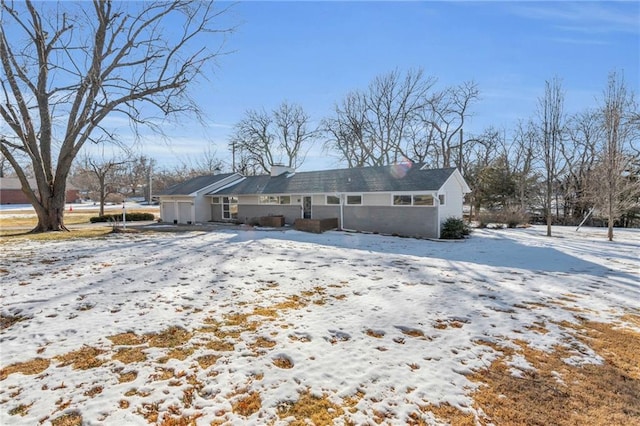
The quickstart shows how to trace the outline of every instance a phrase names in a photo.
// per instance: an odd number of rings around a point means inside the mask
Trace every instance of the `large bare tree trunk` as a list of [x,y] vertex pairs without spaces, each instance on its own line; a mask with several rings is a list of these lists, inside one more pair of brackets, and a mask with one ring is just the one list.
[[66,195],[64,191],[52,193],[49,199],[45,200],[36,208],[36,212],[38,219],[38,223],[34,229],[30,232],[38,232],[59,231],[68,230],[64,224],[65,199]]
[[[199,109],[186,90],[220,52],[209,48],[212,34],[231,31],[213,28],[212,24],[221,12],[214,10],[214,3],[183,0],[159,3],[94,1],[85,3],[63,2],[53,5],[48,2],[16,2],[0,0],[0,116],[6,123],[7,134],[0,134],[0,153],[13,167],[30,202],[36,211],[38,222],[34,232],[65,230],[64,213],[66,180],[74,160],[86,142],[101,143],[114,138],[113,130],[102,121],[111,114],[123,116],[136,126],[143,124],[154,127],[153,112],[159,112],[164,116],[187,112],[199,114]],[[163,30],[168,24],[181,30],[168,37]],[[37,189],[31,188],[28,178],[36,178]]]

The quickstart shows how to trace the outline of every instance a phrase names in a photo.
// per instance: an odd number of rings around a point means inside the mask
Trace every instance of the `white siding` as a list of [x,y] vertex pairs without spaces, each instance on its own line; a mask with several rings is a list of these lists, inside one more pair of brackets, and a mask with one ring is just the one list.
[[391,197],[390,193],[367,193],[363,195],[363,206],[387,206],[391,205]]
[[439,207],[440,209],[440,221],[443,222],[450,217],[463,218],[463,201],[464,195],[462,186],[453,174],[445,183],[439,192],[439,194],[445,194],[445,205]]
[[259,200],[259,196],[250,196],[240,195],[242,196],[238,196],[238,204],[247,205],[249,205],[260,204]]

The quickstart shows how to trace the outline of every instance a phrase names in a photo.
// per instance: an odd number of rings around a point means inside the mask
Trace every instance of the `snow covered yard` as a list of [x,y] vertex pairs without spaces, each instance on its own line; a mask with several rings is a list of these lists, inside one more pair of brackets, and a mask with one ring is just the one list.
[[[105,238],[54,242],[23,241],[1,244],[0,424],[168,424],[303,424],[306,417],[316,424],[432,424],[517,423],[496,407],[539,398],[537,405],[521,415],[542,416],[554,399],[566,404],[567,413],[552,413],[554,419],[584,414],[596,425],[601,414],[613,424],[640,424],[640,231],[616,229],[616,242],[607,242],[601,229],[554,228],[555,237],[546,238],[542,226],[524,230],[476,231],[468,241],[449,243],[337,232],[316,235],[291,231],[234,230],[211,232],[115,234]],[[580,403],[573,400],[574,386],[584,371],[587,376],[612,378],[618,402],[599,401],[601,413],[581,413]]]

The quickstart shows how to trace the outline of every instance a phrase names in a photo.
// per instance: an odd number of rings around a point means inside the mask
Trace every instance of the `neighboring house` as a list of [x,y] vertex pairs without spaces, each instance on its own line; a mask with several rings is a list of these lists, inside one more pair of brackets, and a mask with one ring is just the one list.
[[234,173],[223,174],[201,176],[194,178],[166,189],[158,194],[160,205],[160,214],[161,218],[164,222],[185,224],[190,224],[198,222],[212,221],[211,210],[211,199],[204,196],[208,193],[225,187],[244,178],[241,175]]
[[[0,204],[31,204],[29,200],[22,190],[21,184],[19,178],[7,177],[2,177],[0,180]],[[67,182],[66,193],[66,203],[76,203],[80,198],[79,190]],[[37,186],[35,179],[29,179],[30,188],[38,195]]]
[[245,223],[250,222],[261,216],[283,215],[286,223],[291,224],[298,218],[324,219],[337,217],[340,229],[420,237],[439,238],[441,223],[449,217],[462,218],[464,194],[471,191],[457,168],[437,169],[425,169],[423,165],[406,163],[388,166],[355,168],[295,173],[292,169],[277,166],[273,168],[270,176],[259,176],[247,177],[232,185],[212,191],[208,195],[211,200],[211,219],[215,221],[234,220]]

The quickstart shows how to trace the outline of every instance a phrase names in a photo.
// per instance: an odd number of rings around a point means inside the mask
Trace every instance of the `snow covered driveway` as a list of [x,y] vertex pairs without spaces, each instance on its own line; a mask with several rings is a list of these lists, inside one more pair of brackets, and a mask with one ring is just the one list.
[[[616,242],[605,241],[605,230],[554,228],[555,237],[546,238],[542,226],[525,230],[476,231],[468,241],[449,243],[339,232],[316,235],[292,231],[257,231],[115,234],[106,238],[49,242],[27,241],[2,245],[0,261],[2,330],[0,334],[0,424],[27,425],[81,417],[83,424],[145,424],[181,418],[200,424],[283,424],[306,416],[300,401],[315,403],[315,422],[404,424],[413,421],[436,425],[437,419],[426,407],[443,404],[475,413],[470,392],[479,385],[468,378],[470,372],[486,368],[498,354],[487,342],[508,345],[515,339],[547,352],[559,343],[575,349],[569,363],[600,363],[601,357],[574,338],[559,324],[583,319],[623,323],[623,314],[640,315],[640,231],[616,229]],[[512,359],[513,375],[529,368],[525,360]]]

